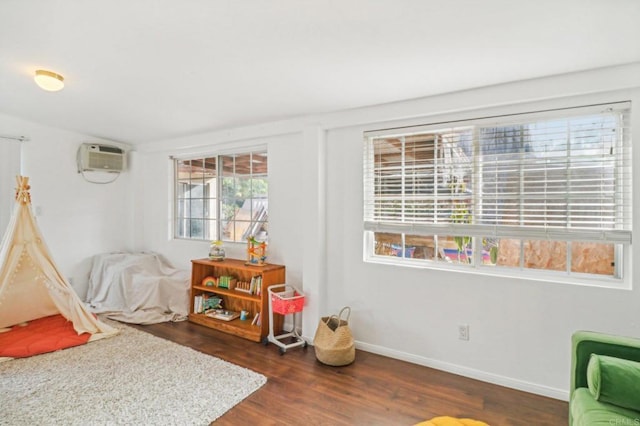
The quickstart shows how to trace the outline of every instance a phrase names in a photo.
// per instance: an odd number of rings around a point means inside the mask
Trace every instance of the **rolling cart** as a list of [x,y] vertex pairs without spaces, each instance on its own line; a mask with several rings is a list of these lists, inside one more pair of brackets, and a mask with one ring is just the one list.
[[[301,313],[303,309],[305,295],[295,287],[287,284],[281,284],[268,287],[269,323],[269,334],[264,340],[265,346],[270,342],[276,344],[279,348],[281,355],[285,353],[287,349],[302,346],[303,348],[307,346],[307,342],[302,338],[298,332],[298,324],[301,324]],[[274,321],[273,317],[274,313],[284,315],[293,315],[293,328],[291,332],[287,332],[279,335],[274,335]],[[283,340],[287,340],[292,343],[284,343]],[[281,291],[273,291],[277,289],[284,289]]]

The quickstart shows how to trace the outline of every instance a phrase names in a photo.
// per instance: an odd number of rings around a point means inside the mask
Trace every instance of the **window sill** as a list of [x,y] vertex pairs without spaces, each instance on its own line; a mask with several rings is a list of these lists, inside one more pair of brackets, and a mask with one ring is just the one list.
[[365,255],[364,262],[374,264],[434,270],[494,277],[543,282],[558,284],[564,284],[594,287],[607,288],[615,290],[632,290],[631,279],[619,279],[603,277],[583,276],[562,276],[557,273],[550,273],[542,271],[518,270],[510,268],[491,266],[485,266],[477,267],[442,263],[442,264],[431,261],[397,258],[386,256],[369,256]]

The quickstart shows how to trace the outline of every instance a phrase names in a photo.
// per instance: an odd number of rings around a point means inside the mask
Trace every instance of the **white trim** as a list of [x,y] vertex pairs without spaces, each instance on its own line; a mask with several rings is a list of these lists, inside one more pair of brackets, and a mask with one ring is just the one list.
[[304,232],[304,248],[302,252],[302,279],[303,289],[309,301],[314,301],[305,306],[302,318],[302,330],[315,330],[318,318],[326,311],[328,298],[327,291],[327,213],[326,209],[327,185],[326,181],[327,171],[327,147],[326,132],[317,126],[308,126],[303,133],[304,155],[302,180],[305,190],[300,197],[300,212],[307,222],[315,225]]
[[14,135],[1,135],[0,133],[0,139],[12,140],[20,142],[26,142],[30,141],[30,137],[21,135],[20,136]]
[[439,223],[435,224],[429,223],[413,223],[409,222],[401,223],[368,220],[364,220],[364,230],[366,231],[429,236],[434,235],[460,235],[476,237],[519,238],[564,241],[583,241],[587,242],[602,241],[612,243],[631,244],[632,235],[630,230],[604,230],[576,228],[550,228],[530,226],[525,228],[514,225],[510,226],[504,225],[462,224]]
[[[368,130],[364,132],[364,138],[397,137],[429,132],[447,131],[453,128],[468,128],[480,126],[490,126],[496,124],[502,126],[531,123],[531,121],[565,119],[581,115],[600,114],[608,112],[611,107],[615,111],[623,111],[631,109],[632,104],[630,100],[625,99],[617,101],[597,103],[584,105],[570,105],[530,110],[522,110],[518,109],[514,112],[497,113],[485,112],[480,108],[474,113],[479,115],[449,120],[441,116],[426,118],[427,123],[386,128]],[[503,106],[509,107],[509,104]]]
[[[368,263],[400,267],[406,267],[454,272],[462,273],[532,281],[606,288],[614,290],[632,290],[631,271],[626,269],[627,261],[623,266],[624,278],[620,279],[592,274],[579,274],[575,273],[570,276],[556,271],[549,271],[534,269],[521,269],[517,267],[482,266],[476,267],[472,265],[458,264],[452,264],[427,260],[403,258],[368,254],[366,245],[373,237],[366,238],[369,233],[365,233],[364,262]],[[625,253],[625,257],[630,256],[630,253]],[[630,246],[625,252],[630,252]]]
[[382,346],[356,341],[356,348],[364,351],[415,364],[482,381],[522,391],[565,401],[569,401],[569,393],[568,391],[508,377],[451,363],[411,354],[387,348]]
[[189,160],[215,156],[238,154],[243,154],[251,152],[258,152],[263,151],[268,154],[268,145],[264,143],[256,144],[243,144],[235,142],[225,144],[221,144],[204,148],[199,148],[199,150],[186,152],[182,149],[177,154],[168,156],[173,160]]

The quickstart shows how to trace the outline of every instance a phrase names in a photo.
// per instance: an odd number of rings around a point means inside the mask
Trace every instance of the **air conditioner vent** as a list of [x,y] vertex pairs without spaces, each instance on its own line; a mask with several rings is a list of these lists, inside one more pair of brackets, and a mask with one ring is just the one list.
[[95,144],[85,143],[80,146],[79,151],[79,160],[78,165],[79,171],[93,171],[120,172],[126,169],[126,152],[119,147],[101,144]]

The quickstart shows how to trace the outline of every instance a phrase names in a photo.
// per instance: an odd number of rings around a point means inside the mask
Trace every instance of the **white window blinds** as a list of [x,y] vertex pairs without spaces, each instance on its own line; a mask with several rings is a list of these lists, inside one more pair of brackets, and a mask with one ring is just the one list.
[[630,102],[496,117],[425,126],[370,132],[365,133],[364,168],[364,222],[366,230],[421,235],[457,235],[484,237],[502,237],[621,243],[631,243],[631,145],[629,124]]

